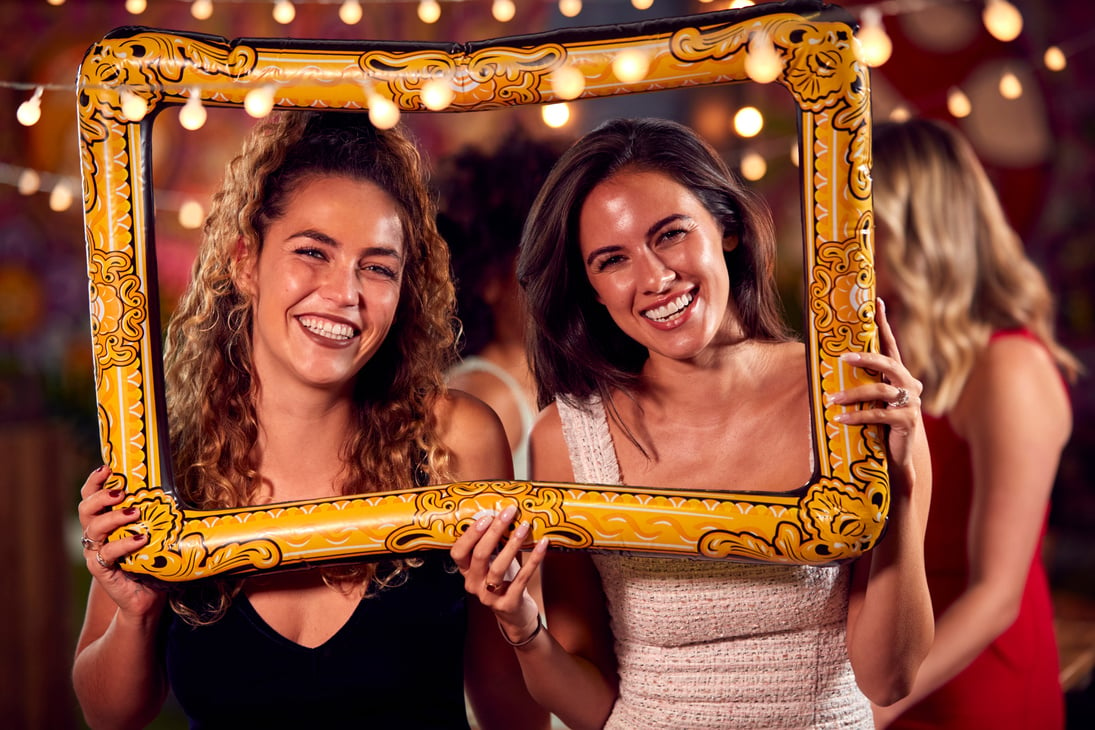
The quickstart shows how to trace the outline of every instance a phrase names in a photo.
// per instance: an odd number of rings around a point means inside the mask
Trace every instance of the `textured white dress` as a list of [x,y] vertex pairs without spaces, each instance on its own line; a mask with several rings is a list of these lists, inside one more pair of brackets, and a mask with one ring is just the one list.
[[[845,636],[849,571],[847,567],[783,566],[681,558],[658,558],[614,552],[593,555],[608,603],[619,666],[620,694],[605,728],[612,730],[715,728],[799,729],[874,728],[869,702],[858,689],[846,651]],[[559,401],[558,406],[576,482],[622,485],[621,474],[603,405],[595,400],[578,410]]]

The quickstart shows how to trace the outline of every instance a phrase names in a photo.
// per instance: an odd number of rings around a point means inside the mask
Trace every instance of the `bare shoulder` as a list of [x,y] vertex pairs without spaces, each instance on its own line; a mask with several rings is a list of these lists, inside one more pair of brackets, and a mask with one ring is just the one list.
[[439,437],[454,456],[456,476],[461,480],[484,479],[512,479],[512,460],[503,426],[497,414],[481,400],[463,391],[450,389],[445,397],[439,400],[434,411],[438,421]]
[[530,472],[533,479],[544,481],[554,481],[573,482],[573,470],[570,463],[567,445],[564,437],[561,417],[556,403],[552,402],[538,414],[530,435]]

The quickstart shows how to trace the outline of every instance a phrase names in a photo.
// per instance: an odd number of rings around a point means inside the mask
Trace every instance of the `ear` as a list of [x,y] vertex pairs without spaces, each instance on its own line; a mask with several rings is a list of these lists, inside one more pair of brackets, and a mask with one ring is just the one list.
[[233,255],[233,268],[235,272],[235,283],[237,288],[246,295],[253,296],[255,292],[255,283],[257,263],[257,254],[247,246],[242,236],[237,239]]
[[736,235],[728,235],[724,236],[722,245],[725,252],[730,252],[737,248],[739,241],[739,237]]

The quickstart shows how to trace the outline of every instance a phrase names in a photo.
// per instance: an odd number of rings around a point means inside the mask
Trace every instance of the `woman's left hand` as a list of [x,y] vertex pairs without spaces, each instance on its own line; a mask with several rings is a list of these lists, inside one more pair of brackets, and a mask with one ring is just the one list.
[[828,400],[829,404],[846,405],[866,403],[875,407],[847,410],[834,416],[832,420],[844,424],[855,425],[879,423],[889,426],[888,444],[890,460],[897,464],[908,464],[913,457],[913,442],[922,429],[921,405],[922,383],[914,377],[903,364],[897,344],[886,315],[884,303],[879,298],[876,310],[881,343],[881,353],[851,352],[842,355],[840,360],[855,367],[865,368],[882,373],[879,381],[831,394]]

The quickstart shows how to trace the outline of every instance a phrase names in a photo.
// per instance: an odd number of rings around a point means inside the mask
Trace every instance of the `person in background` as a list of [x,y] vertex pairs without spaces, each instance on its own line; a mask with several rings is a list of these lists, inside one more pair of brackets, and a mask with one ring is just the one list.
[[[774,281],[775,236],[770,211],[693,131],[672,121],[622,119],[608,122],[576,142],[554,167],[529,214],[517,267],[531,313],[533,366],[542,410],[531,439],[531,475],[536,480],[716,490],[787,489],[807,483],[814,471],[805,347],[788,336]],[[904,697],[932,640],[932,617],[923,563],[923,539],[930,495],[930,464],[919,411],[920,385],[905,368],[880,307],[881,353],[848,353],[842,357],[848,368],[870,368],[882,379],[828,395],[842,424],[878,424],[887,436],[891,498],[887,535],[869,552],[853,562],[834,566],[753,564],[608,552],[548,554],[546,538],[528,547],[529,524],[512,507],[476,523],[451,548],[468,590],[493,609],[533,696],[572,728],[873,728],[870,701],[886,705]],[[542,562],[546,627],[525,587]],[[512,560],[522,546],[531,549],[522,567]],[[512,527],[512,536],[498,552],[499,540]]]
[[876,216],[878,289],[891,305],[891,316],[908,369],[924,384],[923,403],[934,472],[926,558],[936,622],[935,641],[908,697],[876,712],[879,728],[1035,728],[1050,730],[1063,726],[1063,705],[1050,594],[1041,554],[1051,492],[1061,453],[1070,435],[1072,417],[1066,382],[1078,376],[1078,361],[1054,339],[1052,296],[1042,275],[1026,255],[971,144],[952,127],[928,119],[876,125],[873,152],[874,211]]
[[[165,350],[166,394],[177,492],[184,503],[199,509],[220,509],[417,487],[454,480],[510,478],[511,470],[505,436],[497,417],[478,400],[445,387],[442,370],[452,359],[454,298],[446,247],[438,232],[420,155],[401,129],[375,130],[363,114],[303,111],[277,113],[254,127],[216,194],[191,279],[168,327]],[[467,728],[465,684],[482,728],[540,727],[547,717],[521,687],[511,650],[501,641],[491,614],[467,599],[447,554],[262,574],[187,586],[174,596],[131,578],[117,562],[146,544],[145,533],[105,542],[114,531],[138,519],[135,508],[115,509],[127,496],[104,466],[84,483],[79,511],[86,566],[93,579],[72,670],[75,692],[90,727],[143,727],[158,715],[170,688],[194,728],[276,728],[331,727]]]
[[516,255],[525,219],[537,191],[564,147],[551,139],[535,139],[520,127],[514,127],[492,151],[468,145],[439,165],[440,208],[438,225],[452,252],[459,316],[463,326],[462,359],[448,371],[449,385],[479,397],[500,416],[513,454],[515,479],[527,479],[528,439],[537,410],[535,387],[525,354],[526,319],[515,274]]

